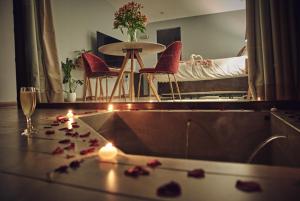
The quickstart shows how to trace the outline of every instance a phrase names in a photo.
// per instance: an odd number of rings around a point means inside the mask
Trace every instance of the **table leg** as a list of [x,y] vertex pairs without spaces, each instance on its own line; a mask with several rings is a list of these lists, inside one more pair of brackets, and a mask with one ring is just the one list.
[[127,55],[125,56],[122,64],[121,67],[120,73],[117,79],[113,89],[112,92],[111,97],[110,95],[109,103],[111,102],[116,90],[120,83],[122,77],[124,73],[126,65],[130,56],[130,52],[129,51],[125,54]]
[[130,79],[130,98],[131,102],[134,102],[135,98],[134,80],[134,52],[135,52],[134,50],[130,50],[130,56],[131,64]]
[[[148,82],[151,90],[153,94],[154,94],[157,100],[157,101],[161,101],[161,100],[157,92],[157,90],[156,90],[154,85],[152,81],[149,77],[150,76],[146,76]],[[140,66],[140,68],[144,68],[144,65],[140,56],[138,52],[136,51],[135,50],[135,55],[138,62]]]

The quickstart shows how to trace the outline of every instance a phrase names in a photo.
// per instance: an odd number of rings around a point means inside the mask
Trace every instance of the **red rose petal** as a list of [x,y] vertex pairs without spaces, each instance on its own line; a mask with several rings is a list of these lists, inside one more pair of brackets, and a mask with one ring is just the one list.
[[75,156],[76,155],[71,155],[67,154],[66,157],[66,159],[74,158]]
[[75,148],[75,143],[69,143],[71,144],[63,148],[66,150],[71,151],[69,150],[74,150]]
[[51,135],[55,134],[55,131],[53,130],[48,130],[44,133],[47,135]]
[[51,126],[59,126],[59,123],[52,123]]
[[69,165],[69,167],[73,169],[74,170],[78,169],[80,166],[80,164],[81,162],[77,160],[72,161]]
[[53,127],[50,126],[44,126],[44,129],[49,129]]
[[77,122],[73,122],[73,123],[70,124],[72,125],[77,125]]
[[168,183],[161,186],[157,189],[157,195],[163,197],[176,197],[180,195],[181,195],[181,188],[179,184],[176,182],[172,181]]
[[61,140],[57,143],[64,144],[68,144],[72,141],[69,139],[63,139],[65,140]]
[[260,184],[256,183],[258,182],[250,181],[244,181],[238,180],[236,183],[236,188],[242,191],[247,192],[261,192],[262,190]]
[[195,170],[188,171],[188,177],[200,178],[204,178],[205,177],[205,173],[203,169],[193,169]]
[[147,163],[147,165],[148,167],[155,168],[161,165],[162,165],[161,162],[155,159],[150,161]]
[[54,171],[58,173],[68,173],[68,166],[66,165],[62,165],[64,166],[61,166],[55,169]]
[[83,134],[78,135],[80,136],[78,137],[83,138],[89,137],[91,133],[90,132],[90,131],[87,132]]
[[81,127],[77,124],[72,125],[73,128],[77,128]]
[[137,177],[141,175],[148,175],[151,173],[148,170],[141,166],[136,166],[132,167],[126,170],[124,173],[126,176],[135,177]]
[[54,155],[56,155],[64,153],[64,149],[63,149],[59,147],[58,147],[51,153]]
[[86,155],[94,152],[95,150],[95,149],[93,146],[92,148],[88,148],[80,151],[80,155]]

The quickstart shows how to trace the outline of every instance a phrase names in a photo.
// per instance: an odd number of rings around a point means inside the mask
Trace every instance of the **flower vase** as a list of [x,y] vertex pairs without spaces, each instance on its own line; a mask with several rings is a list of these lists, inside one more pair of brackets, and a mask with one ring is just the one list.
[[137,31],[135,30],[128,30],[127,35],[128,33],[128,42],[137,42]]

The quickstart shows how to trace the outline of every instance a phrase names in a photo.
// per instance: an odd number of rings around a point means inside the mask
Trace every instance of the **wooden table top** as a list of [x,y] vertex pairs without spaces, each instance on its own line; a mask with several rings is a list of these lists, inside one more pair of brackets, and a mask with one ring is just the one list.
[[[59,131],[59,128],[65,128],[65,124],[54,126],[50,129],[44,128],[52,123],[58,115],[66,114],[68,110],[38,109],[33,116],[34,125],[39,128],[39,133],[31,139],[20,135],[25,126],[25,120],[22,112],[15,109],[0,109],[1,118],[0,123],[0,200],[75,200],[120,200],[124,201],[155,200],[207,200],[226,200],[240,200],[300,200],[300,169],[294,168],[274,167],[258,165],[252,165],[233,163],[214,162],[195,160],[176,159],[131,155],[120,152],[115,159],[104,161],[99,159],[96,153],[84,156],[79,154],[80,150],[87,148],[89,139],[98,139],[101,146],[105,144],[106,140],[80,119],[75,120],[80,127],[75,129],[79,133],[83,134],[90,130],[91,134],[88,138],[68,138],[75,143],[75,151],[66,151],[62,154],[56,155],[51,154],[54,148],[67,146],[58,143],[61,139],[66,139],[65,131]],[[157,159],[163,164],[155,169],[150,169],[150,175],[133,178],[124,175],[125,170],[135,165],[145,165],[150,159]],[[160,197],[156,195],[156,189],[163,184],[170,181],[176,181],[181,185],[182,193],[179,197],[171,198]],[[262,192],[248,193],[235,189],[236,180],[256,181],[260,184],[263,190]],[[69,169],[67,174],[53,173],[53,170],[63,165],[68,165],[72,160],[85,160],[77,170]],[[197,179],[187,177],[187,171],[200,167],[205,170],[205,178]],[[45,135],[46,130],[56,130],[54,135]],[[83,116],[92,114],[82,110],[76,112]],[[67,160],[67,154],[76,156]]]
[[118,43],[113,43],[105,45],[102,46],[98,48],[98,51],[104,54],[112,55],[117,56],[124,56],[126,53],[127,52],[123,50],[130,50],[134,49],[136,50],[140,50],[139,54],[143,55],[148,54],[153,54],[161,52],[165,50],[166,48],[166,46],[161,44],[148,42],[116,42]]

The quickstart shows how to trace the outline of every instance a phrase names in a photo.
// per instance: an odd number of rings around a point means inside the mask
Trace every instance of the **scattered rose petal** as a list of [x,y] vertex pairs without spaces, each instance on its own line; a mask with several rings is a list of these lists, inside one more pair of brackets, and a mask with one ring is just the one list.
[[77,125],[77,122],[73,122],[73,123],[70,124],[72,125]]
[[64,144],[68,144],[72,141],[69,139],[63,139],[65,140],[61,140],[57,143]]
[[64,149],[70,151],[70,150],[74,150],[75,148],[75,143],[70,143],[68,146],[64,147]]
[[124,173],[126,176],[137,177],[141,175],[148,175],[151,173],[148,170],[141,166],[135,166],[133,167],[132,167],[126,170]]
[[66,132],[65,134],[66,136],[77,137],[79,136],[79,133],[77,132],[72,133],[74,132]]
[[99,147],[100,145],[98,139],[90,139],[89,141],[90,145],[88,146],[93,147]]
[[71,155],[67,154],[66,157],[66,159],[74,158],[75,156],[76,155]]
[[200,178],[204,178],[205,177],[205,173],[203,169],[193,169],[195,170],[188,171],[188,177]]
[[55,134],[55,131],[53,130],[48,130],[44,133],[47,135],[51,135]]
[[90,138],[89,143],[98,143],[99,142],[98,139],[91,139]]
[[83,138],[89,137],[91,133],[90,132],[90,131],[87,132],[83,134],[78,135],[80,136],[78,137]]
[[49,129],[53,127],[50,126],[44,126],[44,129]]
[[51,153],[54,155],[56,155],[64,153],[64,149],[63,149],[59,147],[58,147]]
[[180,195],[181,195],[181,188],[179,184],[176,182],[172,181],[168,183],[161,186],[157,189],[157,195],[163,197],[176,197]]
[[59,123],[59,121],[53,121],[54,124]]
[[52,123],[51,126],[59,126],[59,123]]
[[80,151],[80,155],[86,155],[94,152],[95,150],[95,148],[93,147],[89,148],[88,148]]
[[62,165],[64,166],[61,166],[55,169],[54,172],[61,173],[68,173],[68,166],[66,165]]
[[155,159],[150,161],[147,163],[147,165],[148,167],[155,168],[161,165],[162,165],[161,162]]
[[77,124],[72,125],[73,128],[77,128],[81,127]]
[[244,181],[238,180],[236,183],[236,188],[242,191],[247,192],[261,192],[262,190],[260,186],[257,182],[251,181]]
[[74,170],[75,170],[80,167],[80,164],[81,162],[77,160],[72,161],[69,165],[69,167],[73,169]]
[[64,127],[57,130],[64,131],[68,130],[68,128],[66,127]]

